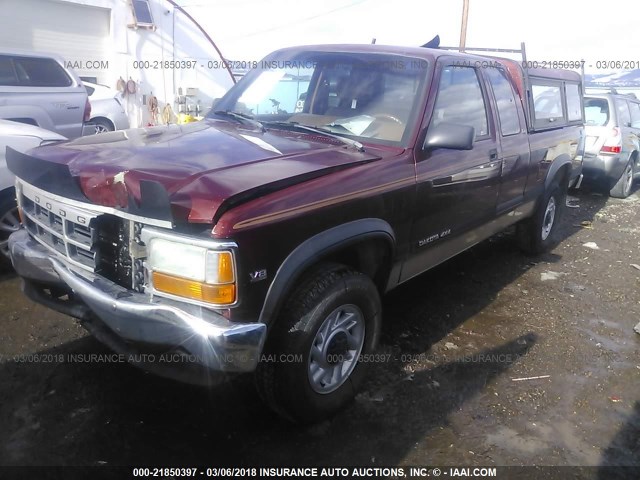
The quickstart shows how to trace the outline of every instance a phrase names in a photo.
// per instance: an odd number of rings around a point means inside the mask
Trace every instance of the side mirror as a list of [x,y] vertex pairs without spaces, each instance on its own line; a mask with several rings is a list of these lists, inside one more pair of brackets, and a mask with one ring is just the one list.
[[451,123],[441,123],[437,125],[429,127],[423,146],[423,150],[432,150],[438,148],[444,148],[458,150],[472,150],[475,137],[475,128],[471,126]]

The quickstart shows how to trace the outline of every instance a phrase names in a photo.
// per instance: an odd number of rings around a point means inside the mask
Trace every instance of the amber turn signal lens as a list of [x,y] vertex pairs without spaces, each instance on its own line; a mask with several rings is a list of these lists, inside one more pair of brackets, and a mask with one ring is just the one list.
[[153,284],[155,289],[162,292],[199,301],[215,304],[226,305],[234,303],[236,294],[235,288],[235,284],[217,285],[207,284],[192,280],[165,274],[154,270],[153,275]]
[[208,251],[206,259],[206,271],[205,273],[206,283],[213,284],[224,284],[233,283],[235,280],[234,267],[232,255],[230,252],[226,252]]

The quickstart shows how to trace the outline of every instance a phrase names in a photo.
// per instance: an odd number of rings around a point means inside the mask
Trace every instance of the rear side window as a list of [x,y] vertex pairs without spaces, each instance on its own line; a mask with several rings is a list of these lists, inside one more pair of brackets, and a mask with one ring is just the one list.
[[55,60],[50,58],[30,57],[8,57],[13,63],[17,77],[17,82],[13,85],[22,86],[45,87],[66,87],[72,85],[72,81],[61,65]]
[[640,128],[640,103],[630,102],[629,103],[631,118],[631,126],[634,128]]
[[607,100],[601,98],[585,97],[585,121],[587,126],[606,126],[609,120],[609,104]]
[[582,118],[582,110],[580,88],[578,84],[567,83],[566,87],[567,115],[569,122],[583,119]]
[[486,71],[493,91],[497,106],[500,123],[501,133],[504,136],[520,133],[521,130],[516,103],[516,99],[510,82],[505,76],[504,72],[496,68],[487,68]]
[[486,108],[482,90],[476,72],[473,68],[448,66],[443,69],[431,124],[435,126],[441,123],[451,123],[475,127],[476,138],[489,135]]
[[619,99],[615,99],[615,103],[618,116],[618,126],[629,126],[631,119],[629,107],[626,101]]

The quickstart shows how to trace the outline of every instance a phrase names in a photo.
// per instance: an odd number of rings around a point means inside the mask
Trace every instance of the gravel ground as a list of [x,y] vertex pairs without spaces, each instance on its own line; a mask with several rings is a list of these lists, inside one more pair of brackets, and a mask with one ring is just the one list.
[[[523,465],[640,466],[640,336],[632,330],[640,320],[640,191],[625,200],[610,199],[590,190],[573,193],[562,227],[562,240],[551,253],[529,258],[517,251],[511,231],[499,235],[390,293],[384,300],[385,319],[379,363],[371,363],[369,381],[354,403],[332,420],[309,427],[294,426],[281,421],[258,400],[249,377],[212,388],[185,385],[147,374],[126,364],[78,362],[92,353],[110,353],[71,319],[34,304],[21,295],[19,279],[9,272],[0,277],[0,444],[0,465],[366,465],[375,466],[442,465],[473,466]],[[605,478],[596,468],[585,475]]]

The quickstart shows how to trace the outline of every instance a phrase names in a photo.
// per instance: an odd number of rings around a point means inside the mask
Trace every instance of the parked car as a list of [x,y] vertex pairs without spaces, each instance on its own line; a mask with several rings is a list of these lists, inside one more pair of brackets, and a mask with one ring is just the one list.
[[24,152],[32,148],[57,141],[66,140],[65,137],[38,127],[0,119],[0,263],[5,263],[9,260],[8,243],[9,235],[21,228],[18,213],[14,186],[15,178],[7,168],[5,154],[7,145],[18,151]]
[[4,119],[37,126],[68,138],[75,138],[95,132],[95,128],[87,124],[91,115],[91,108],[86,91],[79,78],[74,71],[65,67],[63,59],[55,54],[33,53],[14,50],[10,51],[0,49],[0,119]]
[[88,94],[91,105],[91,116],[89,122],[95,126],[95,134],[103,133],[111,131],[128,129],[130,126],[129,121],[120,99],[120,94],[109,87],[102,85],[89,82],[83,81]]
[[589,92],[584,100],[587,138],[584,162],[584,178],[601,183],[608,189],[611,196],[618,198],[627,198],[631,192],[633,181],[640,176],[640,102],[634,94],[621,94],[614,91],[607,93]]
[[[206,119],[195,123],[119,131],[7,156],[15,176],[25,229],[11,235],[9,251],[31,299],[77,318],[101,341],[120,352],[156,351],[180,362],[147,361],[142,367],[185,380],[187,368],[202,368],[200,381],[209,384],[222,373],[255,372],[259,393],[275,411],[294,421],[315,421],[335,412],[354,397],[374,356],[382,322],[381,295],[509,226],[516,225],[519,245],[532,255],[553,247],[568,188],[580,176],[584,137],[581,79],[577,72],[531,69],[525,77],[519,62],[498,59],[495,68],[481,68],[483,57],[424,48],[399,48],[376,45],[331,45],[277,50],[262,63],[273,68],[253,70],[226,93]],[[541,94],[555,107],[536,109],[534,101]],[[300,92],[309,91],[299,111]]]

